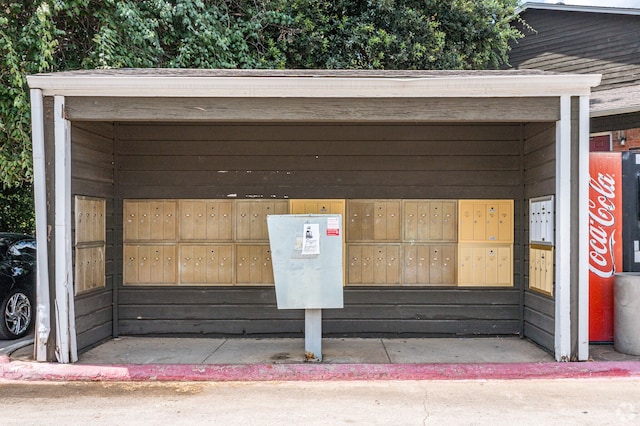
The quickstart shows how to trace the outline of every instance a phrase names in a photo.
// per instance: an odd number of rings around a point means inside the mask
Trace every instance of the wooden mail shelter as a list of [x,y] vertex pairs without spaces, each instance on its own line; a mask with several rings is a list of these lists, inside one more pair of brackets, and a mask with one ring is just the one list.
[[[303,312],[277,310],[265,218],[268,214],[329,212],[343,214],[345,309],[325,311],[323,331],[329,336],[418,336],[521,335],[550,350],[558,360],[584,360],[589,356],[586,331],[589,93],[601,77],[526,71],[324,71],[126,69],[64,72],[29,76],[32,104],[39,273],[36,346],[38,360],[74,361],[80,351],[117,335],[302,336]],[[550,229],[554,242],[531,240],[531,225],[539,236],[542,222]]]

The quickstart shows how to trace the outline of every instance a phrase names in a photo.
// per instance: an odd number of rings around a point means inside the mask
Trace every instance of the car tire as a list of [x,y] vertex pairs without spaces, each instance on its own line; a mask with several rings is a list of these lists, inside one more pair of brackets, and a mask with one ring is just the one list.
[[27,335],[32,324],[33,312],[33,306],[31,298],[23,289],[13,289],[2,302],[0,306],[0,312],[2,316],[0,319],[0,339],[17,339]]

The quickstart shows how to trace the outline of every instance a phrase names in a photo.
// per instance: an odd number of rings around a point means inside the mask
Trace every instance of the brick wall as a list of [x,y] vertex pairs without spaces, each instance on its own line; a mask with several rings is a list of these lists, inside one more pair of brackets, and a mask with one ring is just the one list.
[[[612,151],[625,151],[635,149],[640,149],[640,128],[636,128],[634,129],[630,129],[612,132]],[[621,145],[620,140],[621,137],[626,137],[625,145]]]

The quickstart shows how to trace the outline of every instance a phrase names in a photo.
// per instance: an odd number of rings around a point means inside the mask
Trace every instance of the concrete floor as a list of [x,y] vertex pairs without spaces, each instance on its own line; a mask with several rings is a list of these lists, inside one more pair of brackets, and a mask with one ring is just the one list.
[[[212,365],[275,364],[292,364],[304,362],[304,338],[175,338],[123,336],[106,342],[80,355],[77,364],[94,365],[117,364],[208,364]],[[461,363],[465,364],[484,363],[515,363],[554,362],[553,356],[530,341],[516,337],[484,337],[480,338],[419,338],[399,339],[377,338],[322,338],[323,364],[400,364]],[[615,351],[612,345],[590,345],[590,358],[594,361],[640,361],[640,356],[626,355]],[[28,344],[10,353],[11,360],[29,361],[33,359],[33,344]]]
[[[80,355],[77,364],[279,364],[304,362],[304,339],[280,338],[172,338],[150,337],[120,337],[106,342]],[[515,337],[493,338],[428,338],[396,339],[326,338],[322,340],[323,363],[336,364],[401,364],[424,363],[505,363],[550,362],[554,360],[552,355],[529,341]],[[33,345],[17,350],[11,354],[11,360],[29,360],[33,358]]]

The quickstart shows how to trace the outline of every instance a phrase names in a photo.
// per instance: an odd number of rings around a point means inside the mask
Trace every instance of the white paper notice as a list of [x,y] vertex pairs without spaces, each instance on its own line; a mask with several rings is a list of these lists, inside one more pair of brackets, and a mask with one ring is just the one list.
[[319,224],[305,224],[304,226],[302,242],[302,255],[320,255],[319,236]]
[[326,235],[329,236],[340,236],[339,221],[338,217],[330,217],[328,218],[327,219],[327,226]]

